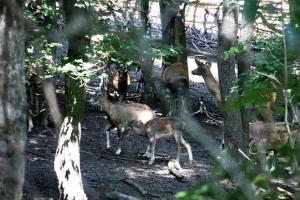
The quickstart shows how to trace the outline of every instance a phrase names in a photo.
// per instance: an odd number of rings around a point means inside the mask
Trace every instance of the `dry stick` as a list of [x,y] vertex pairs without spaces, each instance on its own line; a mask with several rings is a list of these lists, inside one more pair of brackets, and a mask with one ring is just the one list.
[[251,160],[247,154],[245,153],[240,149],[238,149],[238,150],[244,158],[245,158],[249,161],[251,161]]
[[143,189],[142,186],[141,186],[134,182],[128,179],[123,179],[123,181],[129,185],[133,186],[135,188],[144,196],[147,194],[149,193]]
[[292,184],[294,183],[287,183],[283,180],[273,180],[270,182],[271,186],[273,186],[275,188],[279,187],[282,188],[287,191],[293,194],[297,193],[295,192],[299,193],[300,192],[300,188],[296,186],[298,185],[296,183]]
[[124,182],[131,186],[132,186],[138,190],[143,196],[148,195],[159,198],[161,196],[157,195],[150,193],[143,189],[143,187],[136,183],[128,179],[123,179]]
[[193,116],[199,113],[203,113],[204,110],[204,112],[208,118],[215,122],[219,125],[222,125],[222,122],[221,121],[216,119],[211,116],[210,115],[205,106],[200,106],[199,110],[194,112],[189,115],[192,116]]
[[117,200],[140,200],[142,199],[131,196],[118,192],[114,191],[114,192],[107,193],[106,196],[107,198]]

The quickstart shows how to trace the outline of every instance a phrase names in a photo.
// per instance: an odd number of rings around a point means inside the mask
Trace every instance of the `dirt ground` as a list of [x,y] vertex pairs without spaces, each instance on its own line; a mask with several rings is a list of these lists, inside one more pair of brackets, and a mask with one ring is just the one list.
[[[116,134],[111,134],[111,149],[106,150],[106,142],[105,131],[109,124],[107,120],[102,113],[87,106],[84,120],[82,124],[82,135],[80,147],[81,153],[81,168],[84,187],[86,193],[89,199],[94,200],[103,200],[107,199],[106,194],[113,191],[116,191],[142,199],[175,199],[174,195],[179,191],[189,190],[200,181],[205,179],[209,176],[212,166],[212,159],[204,148],[187,133],[184,133],[185,140],[190,143],[194,158],[193,164],[188,164],[188,158],[186,150],[183,148],[181,164],[183,169],[184,181],[179,181],[172,175],[168,173],[167,166],[169,160],[176,158],[176,147],[174,138],[163,138],[159,140],[156,149],[156,154],[157,158],[153,166],[148,166],[146,159],[140,156],[145,153],[148,141],[147,138],[139,135],[130,135],[124,139],[122,146],[122,153],[119,157],[114,154],[117,146],[117,138]],[[34,199],[35,200],[47,200],[58,199],[57,181],[53,163],[57,142],[56,136],[49,131],[35,127],[33,131],[28,134],[26,154],[26,170],[24,188],[24,200]],[[204,99],[204,102],[210,112],[215,113],[217,109],[212,102],[212,98],[203,83],[198,83],[190,82],[190,93],[192,104],[197,106],[197,100],[201,95]],[[220,142],[221,134],[220,128],[206,122],[207,118],[203,115],[196,115],[195,117],[199,122],[216,141]],[[138,190],[124,181],[126,178],[140,185],[149,194],[142,196]]]

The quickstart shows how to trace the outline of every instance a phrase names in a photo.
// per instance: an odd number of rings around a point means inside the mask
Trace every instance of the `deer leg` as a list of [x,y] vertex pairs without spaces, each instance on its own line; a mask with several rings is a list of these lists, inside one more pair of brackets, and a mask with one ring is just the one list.
[[180,95],[179,98],[180,99],[179,104],[180,114],[181,116],[186,113],[187,113],[185,106],[185,103],[184,96]]
[[150,154],[149,165],[152,165],[154,163],[155,157],[155,152],[156,140],[154,137],[149,139],[150,149]]
[[113,125],[111,125],[106,131],[106,147],[108,150],[111,146],[110,145],[110,131],[116,127]]
[[180,142],[179,133],[176,131],[173,133],[176,141],[177,149],[177,156],[176,160],[175,165],[174,165],[176,169],[181,170],[182,170],[181,165],[180,167],[180,162],[181,146]]
[[150,158],[150,142],[147,147],[147,149],[144,155],[142,156]]
[[114,154],[119,155],[120,155],[121,151],[121,145],[123,138],[122,130],[119,126],[118,129],[118,147],[116,153]]
[[261,140],[258,144],[258,157],[262,170],[267,171],[268,171],[268,168],[266,164],[266,151],[265,146],[266,148],[266,143],[265,139],[261,139]]
[[173,109],[171,97],[169,96],[167,96],[166,98],[167,100],[168,105],[169,103],[169,113],[168,111],[167,116],[172,116],[173,111],[171,110]]
[[181,133],[180,132],[179,140],[180,142],[187,150],[189,158],[189,163],[191,164],[193,160],[193,158],[191,148],[189,143],[184,140]]

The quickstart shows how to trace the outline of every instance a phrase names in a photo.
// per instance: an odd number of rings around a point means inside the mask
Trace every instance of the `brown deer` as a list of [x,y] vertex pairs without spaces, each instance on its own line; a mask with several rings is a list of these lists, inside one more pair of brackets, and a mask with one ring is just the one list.
[[[201,62],[200,60],[196,59],[195,58],[196,63],[198,66],[198,68],[192,71],[192,74],[202,76],[208,89],[214,98],[216,105],[221,109],[223,108],[220,91],[219,83],[213,76],[210,70],[211,63],[207,62]],[[272,122],[272,112],[271,108],[272,104],[276,101],[276,94],[274,91],[269,98],[269,102],[265,104],[259,106],[255,106],[254,109],[257,114],[257,116],[261,119],[266,122]]]
[[181,145],[183,145],[187,150],[189,158],[190,163],[192,163],[193,159],[191,148],[189,144],[183,139],[182,134],[185,124],[182,120],[176,117],[164,117],[160,118],[155,118],[151,120],[144,124],[139,121],[131,121],[126,131],[126,134],[131,132],[148,136],[149,140],[149,144],[146,152],[144,155],[150,158],[149,161],[149,165],[152,165],[155,159],[155,152],[156,140],[163,137],[169,137],[174,136],[177,146],[177,154],[176,165],[175,163],[176,168],[181,169],[180,164]]
[[[186,109],[187,104],[185,101],[185,97],[186,97],[189,79],[188,76],[188,72],[187,67],[183,65],[185,64],[179,63],[175,63],[163,70],[161,76],[162,79],[166,84],[170,91],[172,95],[170,100],[175,100],[175,108],[179,109],[181,114],[184,112],[186,112],[187,108]],[[170,112],[172,112],[177,109],[172,108],[172,103],[170,103]]]
[[109,101],[107,97],[102,95],[96,94],[94,98],[92,98],[90,102],[91,104],[100,106],[100,110],[106,114],[111,125],[106,132],[107,144],[107,148],[110,148],[110,141],[109,137],[110,131],[116,127],[118,132],[118,148],[116,152],[118,156],[121,152],[121,143],[124,137],[124,129],[128,126],[129,122],[134,121],[139,121],[144,124],[155,117],[155,112],[148,106],[144,104],[137,103],[131,102],[118,102],[114,103]]
[[107,82],[105,84],[105,89],[109,95],[113,97],[118,99],[119,101],[123,101],[123,100],[126,96],[128,89],[128,88],[131,83],[131,78],[128,71],[126,70],[121,70],[117,69],[117,65],[113,64],[112,64],[108,66],[107,67],[106,72],[105,72],[108,76]]
[[[249,136],[251,140],[249,146],[250,150],[250,154],[254,145],[257,149],[258,157],[261,167],[265,170],[267,170],[266,161],[266,151],[271,150],[269,145],[276,145],[274,144],[284,143],[288,142],[289,138],[289,134],[288,133],[287,128],[284,122],[278,122],[272,123],[259,121],[255,121],[257,122],[249,123]],[[295,129],[291,131],[291,137],[294,138],[297,136],[297,130]]]
[[202,76],[208,89],[214,98],[215,102],[216,105],[221,109],[223,108],[222,103],[220,91],[219,83],[213,76],[210,70],[211,64],[212,63],[206,62],[204,63],[197,59],[195,59],[195,61],[198,66],[198,68],[192,71],[192,74]]

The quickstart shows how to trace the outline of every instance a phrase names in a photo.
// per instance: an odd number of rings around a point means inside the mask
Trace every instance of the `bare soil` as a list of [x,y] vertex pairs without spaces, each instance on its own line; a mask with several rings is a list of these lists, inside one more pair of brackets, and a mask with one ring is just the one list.
[[[156,154],[157,158],[153,166],[148,166],[147,159],[140,156],[145,153],[148,141],[147,138],[139,135],[130,135],[124,139],[122,147],[123,153],[117,157],[114,153],[117,145],[117,134],[111,134],[111,142],[112,148],[107,151],[105,132],[109,125],[108,121],[102,113],[87,106],[85,116],[85,118],[82,123],[82,135],[80,147],[81,151],[81,168],[84,187],[86,193],[89,199],[94,200],[103,200],[107,199],[106,194],[113,191],[116,191],[142,199],[175,199],[175,194],[179,191],[189,190],[200,181],[207,179],[211,171],[212,165],[212,158],[202,146],[187,133],[184,134],[185,140],[190,143],[194,158],[193,164],[188,164],[188,156],[186,150],[183,148],[181,164],[183,169],[184,181],[179,181],[172,175],[168,173],[167,166],[169,160],[176,158],[176,146],[174,138],[163,138],[159,140],[156,149]],[[28,134],[26,153],[26,171],[24,187],[24,200],[33,199],[38,200],[42,200],[58,199],[59,195],[57,187],[57,181],[53,163],[57,142],[57,138],[50,130],[42,130],[38,127],[34,127],[34,131]],[[191,83],[190,88],[191,100],[194,106],[197,104],[197,99],[202,95],[209,111],[215,113],[217,109],[213,103],[210,95],[203,83]],[[219,142],[221,137],[221,132],[220,128],[205,122],[207,118],[203,114],[194,116],[213,138]],[[140,194],[136,188],[124,182],[126,178],[140,185],[148,194],[144,195]]]

